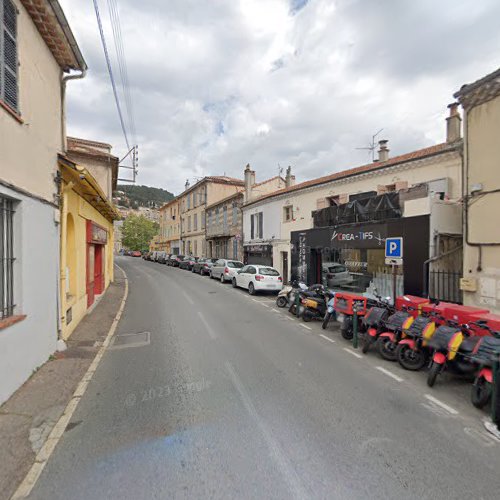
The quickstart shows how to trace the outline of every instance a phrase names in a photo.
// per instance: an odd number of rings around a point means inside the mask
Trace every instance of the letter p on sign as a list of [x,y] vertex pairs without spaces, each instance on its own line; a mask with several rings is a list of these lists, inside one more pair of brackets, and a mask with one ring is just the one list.
[[397,258],[399,259],[403,257],[403,237],[397,237],[395,238],[387,238],[385,248],[385,258]]

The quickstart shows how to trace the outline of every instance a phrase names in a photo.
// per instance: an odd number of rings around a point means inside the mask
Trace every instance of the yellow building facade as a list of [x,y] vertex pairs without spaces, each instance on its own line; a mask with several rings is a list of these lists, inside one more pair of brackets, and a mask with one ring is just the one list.
[[160,209],[160,234],[157,236],[160,243],[161,249],[167,252],[167,254],[180,254],[180,199],[177,197],[164,204]]
[[464,259],[463,279],[461,283],[465,305],[484,307],[500,315],[500,235],[496,218],[500,205],[500,174],[498,162],[500,151],[500,69],[473,83],[462,87],[455,95],[464,109],[464,136],[465,141],[463,175],[463,198],[464,239],[463,243]]
[[113,249],[114,245],[113,232],[113,221],[119,218],[118,213],[90,171],[63,157],[59,157],[61,193],[60,235],[61,239],[60,250],[60,295],[61,335],[64,340],[68,339],[78,324],[95,302],[98,297],[103,294],[113,279]]

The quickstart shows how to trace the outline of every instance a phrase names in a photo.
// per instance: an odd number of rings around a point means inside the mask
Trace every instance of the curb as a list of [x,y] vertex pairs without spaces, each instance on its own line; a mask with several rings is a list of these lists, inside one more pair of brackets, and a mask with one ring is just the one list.
[[93,361],[80,381],[77,387],[63,413],[51,431],[44,444],[35,457],[35,461],[21,483],[12,496],[11,500],[25,499],[31,492],[70,421],[72,416],[85,392],[104,354],[108,347],[115,332],[122,315],[128,295],[128,279],[124,270],[119,266],[114,264],[123,274],[125,282],[125,291],[117,313],[102,345],[95,357]]

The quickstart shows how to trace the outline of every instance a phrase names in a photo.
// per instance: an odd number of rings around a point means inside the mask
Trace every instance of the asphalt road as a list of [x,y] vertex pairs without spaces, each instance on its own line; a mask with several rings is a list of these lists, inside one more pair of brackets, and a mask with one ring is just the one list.
[[426,388],[424,374],[408,372],[371,354],[366,357],[352,350],[334,329],[324,332],[318,323],[305,324],[275,307],[273,296],[251,297],[245,292],[192,273],[132,258],[119,258],[117,262],[127,273],[130,287],[128,301],[117,332],[117,343],[107,351],[64,435],[29,498],[40,499],[255,498],[400,498],[498,498],[500,489],[500,445],[485,432],[481,420],[487,415],[473,408],[467,400],[468,386],[443,379],[434,390]]

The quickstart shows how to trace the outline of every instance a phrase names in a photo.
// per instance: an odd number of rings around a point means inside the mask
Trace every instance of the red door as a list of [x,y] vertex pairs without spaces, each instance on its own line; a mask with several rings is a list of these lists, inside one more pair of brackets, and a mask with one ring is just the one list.
[[87,307],[89,307],[93,304],[94,300],[95,292],[95,246],[92,244],[87,244],[87,280],[86,286],[87,298]]
[[104,289],[104,274],[103,263],[104,245],[95,245],[95,254],[94,277],[94,291],[95,295],[103,293]]

